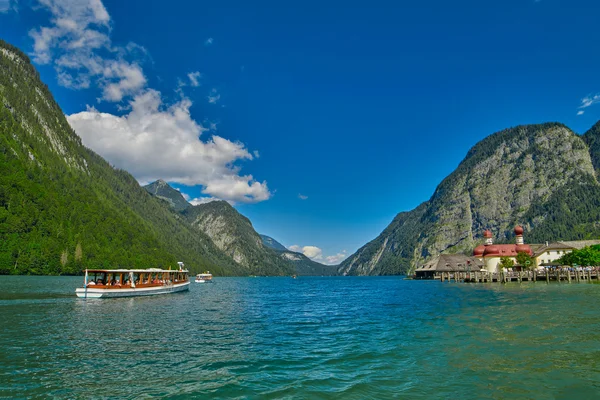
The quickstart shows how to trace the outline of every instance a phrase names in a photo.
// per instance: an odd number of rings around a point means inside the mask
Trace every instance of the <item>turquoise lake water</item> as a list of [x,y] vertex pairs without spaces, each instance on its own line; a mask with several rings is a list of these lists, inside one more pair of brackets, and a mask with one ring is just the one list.
[[0,398],[274,398],[377,398],[457,398],[519,398],[552,399],[600,398],[600,285],[527,283],[503,285],[465,284],[405,280],[396,277],[276,278],[215,278],[215,284],[193,284],[187,293],[142,298],[87,300],[74,298],[74,288],[83,282],[81,277],[4,277],[0,279]]

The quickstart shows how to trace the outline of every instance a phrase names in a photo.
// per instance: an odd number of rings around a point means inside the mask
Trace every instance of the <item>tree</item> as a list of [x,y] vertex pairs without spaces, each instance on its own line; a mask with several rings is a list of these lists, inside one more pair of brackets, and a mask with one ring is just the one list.
[[64,250],[61,255],[60,260],[60,262],[63,267],[67,264],[68,260],[68,251],[66,250]]
[[585,266],[596,266],[600,265],[600,245],[595,245],[590,247],[585,247],[581,249],[573,251],[562,256],[562,257],[557,261],[564,265],[568,265],[572,266],[576,265]]
[[517,264],[526,269],[533,269],[535,268],[535,264],[534,260],[528,253],[524,252],[519,252],[516,257]]
[[499,268],[507,268],[505,269],[512,268],[514,265],[514,261],[512,258],[508,257],[501,257],[499,265]]

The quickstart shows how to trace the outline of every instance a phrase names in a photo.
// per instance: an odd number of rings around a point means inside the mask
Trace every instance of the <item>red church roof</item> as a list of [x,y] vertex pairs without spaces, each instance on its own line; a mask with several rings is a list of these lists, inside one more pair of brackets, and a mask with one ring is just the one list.
[[508,244],[493,244],[495,245],[486,246],[483,255],[485,257],[505,257],[503,256],[511,257],[515,257],[520,252],[524,252],[531,256],[534,255],[529,245],[523,244],[524,245]]

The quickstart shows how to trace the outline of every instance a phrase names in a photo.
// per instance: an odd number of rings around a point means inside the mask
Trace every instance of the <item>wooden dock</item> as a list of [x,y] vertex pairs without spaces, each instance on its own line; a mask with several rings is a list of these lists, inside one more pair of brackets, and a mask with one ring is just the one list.
[[596,268],[585,270],[555,269],[541,272],[535,271],[525,271],[507,272],[491,273],[486,271],[468,272],[442,272],[434,277],[442,282],[446,282],[485,283],[532,282],[536,282],[540,281],[549,283],[550,281],[561,282],[590,282],[594,280],[600,281],[600,269]]

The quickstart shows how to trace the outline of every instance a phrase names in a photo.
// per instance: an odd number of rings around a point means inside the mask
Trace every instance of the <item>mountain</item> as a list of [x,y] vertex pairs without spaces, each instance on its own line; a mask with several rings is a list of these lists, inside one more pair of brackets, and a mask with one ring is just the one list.
[[241,267],[245,274],[254,275],[292,275],[294,271],[293,265],[278,256],[274,250],[263,245],[261,237],[254,229],[249,219],[242,215],[226,201],[214,201],[187,208],[181,213],[191,226],[198,232],[208,235],[219,249],[230,257]]
[[524,225],[526,234],[525,239],[529,243],[559,240],[570,240],[599,237],[600,233],[600,186],[596,177],[600,158],[600,125],[596,125],[581,137],[560,123],[520,126],[500,131],[482,140],[471,149],[455,171],[441,182],[430,199],[411,211],[399,213],[382,233],[340,264],[338,272],[345,275],[381,275],[406,273],[426,260],[443,253],[471,252],[476,245],[482,242],[482,234],[485,229],[491,229],[497,242],[513,240],[512,229],[517,224]]
[[280,251],[288,251],[288,249],[274,239],[268,236],[264,235],[261,234],[260,236],[264,245],[272,249]]
[[207,235],[217,248],[233,259],[244,275],[336,275],[336,267],[321,264],[310,259],[303,254],[290,251],[274,239],[265,235],[258,234],[254,229],[250,220],[241,214],[226,201],[215,201],[194,206],[186,202],[181,193],[171,187],[164,180],[159,180],[144,187],[152,195],[165,201],[174,211],[178,211],[183,217],[198,233]]
[[182,194],[178,191],[174,189],[163,180],[162,179],[154,182],[148,185],[144,186],[144,189],[154,196],[167,202],[170,207],[176,211],[182,211],[186,209],[192,205],[186,201]]
[[[171,209],[165,201],[151,196],[128,172],[114,168],[97,154],[85,147],[69,125],[62,111],[30,62],[28,57],[10,44],[0,42],[0,274],[79,274],[83,268],[130,267],[175,267],[177,261],[183,261],[193,271],[209,270],[218,275],[243,275],[247,271],[218,248],[210,237],[191,226],[183,216]],[[280,269],[271,270],[267,265],[264,274],[278,274]]]
[[296,274],[302,276],[317,276],[321,275],[328,276],[337,275],[337,266],[325,265],[312,260],[301,253],[291,251],[271,237],[264,235],[260,235],[264,245],[277,251],[280,257],[294,264]]

